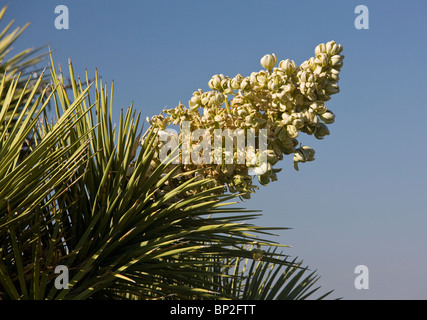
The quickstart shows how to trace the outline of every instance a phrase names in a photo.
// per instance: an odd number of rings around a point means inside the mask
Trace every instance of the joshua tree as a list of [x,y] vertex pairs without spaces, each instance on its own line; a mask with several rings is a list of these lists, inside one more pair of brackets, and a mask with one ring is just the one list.
[[[297,258],[291,259],[278,248],[287,246],[262,238],[281,228],[261,227],[248,223],[259,215],[255,212],[230,206],[238,196],[246,198],[256,189],[248,170],[257,165],[252,160],[262,152],[254,147],[249,164],[200,164],[176,162],[176,155],[182,159],[180,152],[161,153],[166,141],[160,138],[170,124],[182,125],[184,121],[190,121],[190,129],[241,128],[266,129],[267,162],[254,171],[262,185],[276,179],[274,166],[284,155],[293,154],[295,164],[313,160],[314,152],[311,148],[298,146],[298,132],[311,134],[320,139],[329,133],[326,124],[333,122],[334,114],[326,109],[325,104],[330,95],[338,91],[338,74],[342,64],[341,46],[332,42],[316,47],[316,56],[297,67],[293,61],[284,60],[275,68],[278,60],[274,54],[263,57],[260,64],[267,69],[245,77],[239,75],[233,78],[217,75],[208,82],[213,91],[196,90],[187,107],[182,105],[149,119],[150,125],[141,138],[140,116],[132,106],[121,112],[118,124],[113,124],[113,84],[109,91],[97,73],[92,83],[87,73],[84,82],[74,75],[71,61],[69,65],[70,90],[66,90],[62,72],[58,73],[51,55],[49,77],[43,72],[37,77],[27,77],[19,72],[39,62],[42,57],[24,61],[32,51],[25,51],[2,63],[3,76],[0,85],[0,299],[300,299],[313,298],[318,277],[315,272],[308,271]],[[65,266],[69,276],[66,289],[57,286],[58,275],[54,270],[59,266]],[[6,47],[20,32],[7,34],[10,23],[1,35],[0,49]],[[56,120],[49,120],[45,109],[51,102]],[[177,151],[182,151],[182,135],[178,142]],[[232,158],[237,157],[239,149],[233,148]],[[258,133],[255,137],[259,147],[260,137]],[[32,143],[24,143],[32,136]],[[25,144],[28,152],[22,153]],[[50,85],[44,86],[50,77]]]

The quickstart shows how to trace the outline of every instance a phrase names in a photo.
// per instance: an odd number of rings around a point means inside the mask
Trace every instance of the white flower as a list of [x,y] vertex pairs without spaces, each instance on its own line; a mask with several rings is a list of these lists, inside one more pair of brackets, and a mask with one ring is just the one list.
[[333,123],[335,120],[335,114],[331,111],[329,110],[320,115],[321,120],[322,119],[324,123],[329,124]]
[[325,89],[328,94],[335,94],[339,92],[340,90],[338,84],[334,83],[329,83],[327,84]]
[[341,66],[343,58],[342,56],[338,55],[334,55],[330,58],[331,64],[333,67],[340,66]]
[[295,62],[288,59],[284,60],[282,60],[279,64],[279,68],[283,69],[287,75],[289,75],[296,71],[296,66]]
[[268,164],[269,163],[265,162],[263,163],[262,163],[258,166],[253,169],[253,174],[256,175],[262,175],[266,173],[268,169]]
[[325,53],[326,51],[326,47],[324,43],[320,44],[315,48],[315,54],[316,56],[322,53]]
[[221,90],[221,81],[225,79],[224,75],[220,74],[221,75],[214,75],[208,83],[209,87],[213,90]]
[[267,54],[262,57],[260,61],[260,62],[262,66],[263,67],[268,70],[271,71],[276,64],[277,62],[277,58],[275,54],[274,53],[272,54]]

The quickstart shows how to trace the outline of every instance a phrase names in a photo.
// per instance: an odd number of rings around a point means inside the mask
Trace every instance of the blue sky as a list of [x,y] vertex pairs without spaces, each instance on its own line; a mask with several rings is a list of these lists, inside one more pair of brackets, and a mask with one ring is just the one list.
[[[54,52],[54,61],[65,67],[70,57],[77,73],[83,77],[86,67],[91,75],[96,68],[108,84],[115,83],[115,112],[130,105],[132,101],[145,117],[157,114],[165,107],[174,107],[180,102],[187,103],[193,91],[208,88],[207,84],[212,75],[222,73],[231,77],[239,73],[245,76],[260,69],[259,60],[266,53],[275,53],[279,60],[290,58],[298,64],[314,55],[316,44],[333,40],[343,45],[345,58],[340,81],[341,92],[333,96],[326,106],[336,113],[336,122],[329,127],[332,134],[320,142],[308,136],[300,141],[316,149],[316,161],[300,165],[300,172],[294,171],[290,159],[284,159],[278,181],[260,189],[252,199],[244,203],[245,208],[263,209],[263,215],[256,223],[265,226],[286,226],[294,229],[280,232],[276,240],[293,246],[287,253],[299,257],[321,276],[320,283],[325,290],[335,289],[335,295],[348,299],[427,299],[427,235],[425,229],[427,225],[426,193],[427,189],[427,146],[426,59],[427,3],[423,1],[279,1],[123,1],[57,0],[32,1],[15,0],[0,2],[9,5],[3,24],[14,18],[16,26],[31,20],[31,25],[15,45],[16,50],[49,44]],[[354,27],[355,7],[361,3],[369,8],[369,30],[358,30]],[[54,28],[55,7],[62,4],[68,6],[70,23],[68,31]],[[369,290],[358,290],[354,288],[355,267],[362,264],[369,268]]]

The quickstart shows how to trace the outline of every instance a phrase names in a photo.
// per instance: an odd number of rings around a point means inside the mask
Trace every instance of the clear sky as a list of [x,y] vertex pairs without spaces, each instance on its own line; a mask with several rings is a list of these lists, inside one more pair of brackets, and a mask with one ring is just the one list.
[[[54,60],[65,67],[70,57],[77,73],[83,77],[86,67],[92,75],[96,67],[108,84],[115,83],[115,113],[133,102],[145,117],[157,114],[165,107],[175,107],[180,101],[186,103],[197,88],[208,89],[207,84],[212,75],[222,73],[231,77],[239,73],[245,76],[261,69],[259,61],[264,54],[274,52],[279,60],[290,58],[298,64],[314,55],[315,45],[333,40],[343,45],[345,58],[340,81],[341,91],[326,104],[336,115],[336,122],[329,127],[332,134],[320,142],[308,136],[300,141],[316,149],[316,161],[300,165],[300,172],[294,171],[290,158],[284,160],[278,181],[260,189],[252,199],[243,203],[246,208],[263,209],[263,216],[256,221],[258,225],[293,227],[280,232],[276,240],[293,246],[286,251],[292,256],[298,256],[321,276],[320,283],[324,290],[335,289],[334,296],[349,299],[427,299],[427,200],[427,143],[427,76],[427,41],[427,1],[378,1],[371,0],[349,1],[294,1],[290,0],[272,1],[235,0],[231,1],[143,1],[45,0],[41,1],[1,0],[1,5],[10,4],[2,26],[15,17],[17,26],[32,20],[31,25],[15,45],[16,50],[48,43],[54,51]],[[69,8],[69,30],[57,30],[54,25],[56,6],[63,4]],[[354,285],[356,265],[366,265],[369,270],[369,290],[357,290]],[[369,8],[369,30],[355,29],[355,7],[361,4]]]

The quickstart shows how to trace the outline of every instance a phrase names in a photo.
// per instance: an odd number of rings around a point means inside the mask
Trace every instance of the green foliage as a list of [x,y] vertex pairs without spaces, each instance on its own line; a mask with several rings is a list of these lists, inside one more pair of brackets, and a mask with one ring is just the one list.
[[[0,74],[5,77],[5,87],[8,88],[12,81],[17,78],[27,78],[29,74],[40,72],[35,66],[45,58],[46,52],[35,56],[43,47],[37,49],[29,48],[18,53],[10,57],[12,50],[12,45],[25,30],[29,26],[29,22],[22,27],[18,27],[13,30],[10,30],[15,20],[12,20],[6,25],[0,33]],[[17,101],[22,94],[27,95],[31,92],[32,84],[34,84],[35,80],[29,82],[28,84],[26,80],[15,81],[16,90],[14,96],[11,97],[11,102],[13,103]],[[0,10],[0,22],[2,21],[7,8],[7,5]],[[7,120],[10,116],[11,110],[7,110]],[[2,106],[6,102],[1,98],[0,102]],[[0,131],[2,131],[2,126],[0,126]]]
[[[233,277],[228,278],[224,277],[224,288],[237,299],[250,300],[303,300],[308,298],[313,299],[315,294],[321,287],[313,287],[320,278],[315,271],[309,272],[308,268],[302,266],[302,261],[297,261],[296,257],[285,266],[281,263],[273,263],[266,261],[259,261],[252,259],[246,259],[242,261],[239,257],[234,260],[233,273]],[[318,300],[324,299],[332,293],[332,290],[317,297]],[[289,258],[285,257],[285,261]]]

